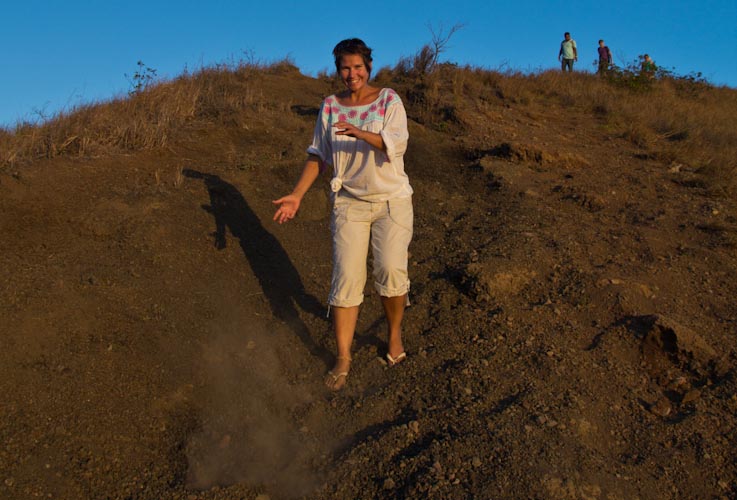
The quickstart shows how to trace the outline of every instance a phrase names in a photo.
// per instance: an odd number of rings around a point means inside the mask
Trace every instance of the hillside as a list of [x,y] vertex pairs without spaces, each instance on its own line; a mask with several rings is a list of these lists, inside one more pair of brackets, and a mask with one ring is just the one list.
[[737,498],[737,319],[736,90],[676,79],[625,85],[582,74],[504,74],[445,65],[424,76],[402,67],[377,73],[377,84],[395,87],[405,102],[410,120],[410,147],[405,160],[415,194],[415,234],[411,250],[412,303],[404,322],[408,361],[390,370],[382,360],[386,348],[381,306],[372,288],[362,309],[347,388],[336,395],[326,392],[321,379],[333,360],[333,334],[324,313],[331,266],[327,177],[308,194],[299,217],[283,227],[272,222],[272,200],[289,191],[300,170],[320,101],[336,88],[332,79],[305,77],[286,62],[268,67],[213,68],[148,87],[131,96],[78,109],[43,124],[0,132],[0,394],[0,497],[18,499],[283,499],[427,498],[660,499]]

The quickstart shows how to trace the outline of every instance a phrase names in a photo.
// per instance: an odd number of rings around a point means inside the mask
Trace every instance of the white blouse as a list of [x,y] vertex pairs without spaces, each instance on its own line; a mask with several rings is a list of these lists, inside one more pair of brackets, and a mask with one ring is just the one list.
[[[404,169],[403,156],[407,147],[408,136],[406,112],[398,95],[393,89],[383,88],[376,100],[369,104],[358,106],[345,106],[339,103],[335,95],[326,98],[322,104],[315,128],[312,143],[306,151],[319,157],[323,163],[322,167],[331,166],[333,170],[332,191],[337,194],[342,189],[352,196],[365,201],[378,202],[411,196],[413,192]],[[331,125],[340,121],[346,121],[363,130],[381,134],[387,152],[376,149],[366,142],[346,135],[336,135],[336,128]]]

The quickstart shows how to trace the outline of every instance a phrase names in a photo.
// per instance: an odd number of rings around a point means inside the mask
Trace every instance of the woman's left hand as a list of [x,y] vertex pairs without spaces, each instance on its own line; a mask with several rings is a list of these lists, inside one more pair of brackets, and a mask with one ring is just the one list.
[[337,128],[336,135],[345,135],[353,137],[359,139],[363,131],[350,123],[345,121],[340,121],[332,125]]

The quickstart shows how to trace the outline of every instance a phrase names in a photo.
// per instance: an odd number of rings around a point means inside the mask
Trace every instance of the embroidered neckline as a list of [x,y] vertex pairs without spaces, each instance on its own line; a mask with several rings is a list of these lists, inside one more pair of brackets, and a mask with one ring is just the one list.
[[369,103],[360,105],[344,105],[339,102],[335,94],[330,96],[326,99],[326,103],[332,106],[336,104],[341,107],[351,109],[356,109],[360,108],[369,107],[378,103],[382,99],[386,101],[387,94],[391,95],[391,89],[384,87],[380,91],[376,99]]

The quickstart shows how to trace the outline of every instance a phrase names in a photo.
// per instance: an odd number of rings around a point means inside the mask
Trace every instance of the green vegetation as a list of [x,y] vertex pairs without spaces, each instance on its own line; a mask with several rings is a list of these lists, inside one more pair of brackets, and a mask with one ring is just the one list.
[[683,90],[696,90],[702,87],[710,87],[710,85],[700,72],[694,72],[683,75],[676,72],[675,68],[668,69],[654,65],[649,66],[645,60],[645,55],[641,55],[637,58],[623,67],[613,66],[604,74],[607,81],[613,84],[628,88],[634,90],[651,90],[656,82],[666,80],[674,84],[681,86]]

